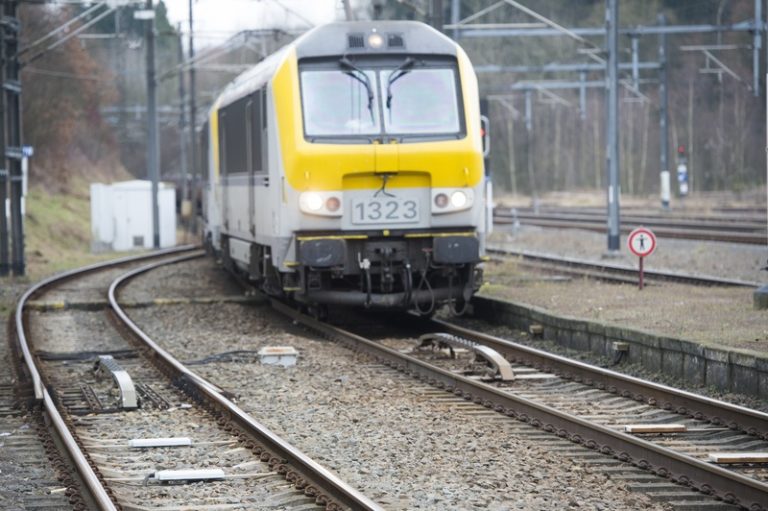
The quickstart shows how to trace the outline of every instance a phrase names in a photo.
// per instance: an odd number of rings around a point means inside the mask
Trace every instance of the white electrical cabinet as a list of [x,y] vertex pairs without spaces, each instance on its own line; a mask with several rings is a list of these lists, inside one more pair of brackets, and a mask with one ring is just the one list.
[[[108,251],[124,251],[153,248],[152,193],[152,185],[150,181],[134,180],[107,185],[98,183],[91,184],[90,193],[91,207],[92,247],[93,252]],[[169,183],[160,183],[158,193],[160,238],[160,248],[173,247],[176,243],[175,188]]]

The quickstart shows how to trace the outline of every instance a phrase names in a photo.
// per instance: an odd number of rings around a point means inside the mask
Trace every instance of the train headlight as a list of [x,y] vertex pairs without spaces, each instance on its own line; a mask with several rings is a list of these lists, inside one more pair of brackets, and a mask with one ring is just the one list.
[[448,196],[444,193],[440,193],[436,195],[435,194],[434,202],[435,206],[441,209],[445,208],[448,204]]
[[473,206],[474,200],[474,190],[471,188],[432,188],[432,213],[437,215],[457,212],[467,210]]
[[336,197],[331,197],[326,200],[325,206],[328,211],[333,213],[338,211],[341,205],[341,204],[340,200]]
[[299,199],[299,207],[302,212],[318,216],[339,217],[343,215],[342,192],[334,191],[322,192],[324,191],[308,191],[300,194]]
[[380,34],[376,33],[372,33],[372,34],[368,36],[368,43],[371,48],[377,49],[382,47],[384,42],[383,38]]
[[459,209],[463,208],[467,204],[468,200],[466,193],[460,190],[456,190],[451,196],[451,204],[454,208]]
[[312,192],[307,192],[302,194],[301,199],[302,205],[308,210],[312,212],[318,212],[323,206],[323,199],[318,193]]

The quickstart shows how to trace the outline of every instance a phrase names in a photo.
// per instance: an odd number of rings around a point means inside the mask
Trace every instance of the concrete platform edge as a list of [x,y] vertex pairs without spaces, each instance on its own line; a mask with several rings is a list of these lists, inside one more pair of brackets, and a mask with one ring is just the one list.
[[472,300],[474,316],[489,322],[527,331],[531,325],[537,324],[543,326],[543,337],[564,347],[581,351],[589,351],[598,355],[609,357],[613,356],[612,343],[617,341],[630,343],[627,362],[641,365],[646,369],[676,377],[696,386],[708,386],[724,392],[734,392],[768,399],[768,358],[740,351],[715,348],[687,340],[672,338],[625,327],[563,316],[529,305],[489,297],[475,296]]

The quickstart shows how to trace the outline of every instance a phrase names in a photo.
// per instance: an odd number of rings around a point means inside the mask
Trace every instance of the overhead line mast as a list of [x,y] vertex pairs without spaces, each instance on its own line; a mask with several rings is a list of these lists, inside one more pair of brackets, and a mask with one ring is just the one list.
[[[10,272],[17,276],[25,275],[24,236],[22,212],[23,188],[22,162],[21,89],[19,55],[19,40],[20,24],[18,18],[18,0],[3,0],[0,27],[2,34],[2,70],[0,70],[0,107],[2,111],[3,121],[0,130],[0,158],[5,162],[0,171],[0,210],[2,214],[0,221],[0,276],[6,275]],[[10,233],[10,244],[8,237]]]
[[[190,221],[192,232],[195,232],[197,227],[197,202],[196,191],[203,176],[198,176],[198,172],[200,168],[198,157],[197,139],[195,127],[197,123],[196,82],[196,74],[195,65],[189,66],[189,86],[190,102],[189,106],[190,110],[189,120],[190,126],[190,157],[192,181],[190,188],[191,197],[184,197],[192,202],[192,213]],[[194,29],[193,0],[189,0],[189,34],[188,38],[189,50],[189,61],[193,63],[195,58],[194,37]]]
[[[9,178],[7,161],[4,156],[5,152],[5,121],[0,123],[0,163],[0,197],[0,277],[7,276],[10,271],[10,265],[9,252],[10,246],[9,241],[9,227],[8,222],[9,216],[7,212],[6,206],[8,198],[8,184]],[[0,113],[1,121],[5,119],[5,95],[2,91],[5,82],[4,77],[4,69],[0,69]],[[5,17],[6,13],[6,3],[4,0],[0,6],[0,36],[0,40],[4,40],[6,27]],[[0,42],[0,63],[5,61],[6,48],[4,43]]]

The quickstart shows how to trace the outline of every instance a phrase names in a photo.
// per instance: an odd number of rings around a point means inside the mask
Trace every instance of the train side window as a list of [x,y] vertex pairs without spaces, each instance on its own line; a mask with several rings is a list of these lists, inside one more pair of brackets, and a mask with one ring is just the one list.
[[254,105],[252,99],[248,99],[246,104],[245,119],[245,137],[247,142],[246,145],[246,162],[247,164],[246,169],[251,173],[255,167],[255,156],[254,154],[255,148],[252,142],[253,138],[253,132],[255,128],[253,121],[253,113]]
[[260,89],[261,108],[260,111],[262,123],[261,138],[261,154],[262,168],[265,172],[268,171],[268,150],[269,146],[268,141],[268,90],[266,86]]
[[226,111],[222,110],[219,114],[219,167],[220,175],[224,176],[228,174],[227,155],[226,147],[227,143],[226,129],[225,128],[227,119]]
[[224,108],[221,122],[223,135],[222,140],[224,159],[222,165],[224,174],[244,173],[248,171],[247,153],[246,120],[246,107],[247,97]]
[[208,156],[209,148],[209,123],[205,122],[199,137],[200,141],[198,145],[198,152],[197,156],[198,160],[198,168],[200,171],[199,175],[205,180],[208,180],[209,164]]

